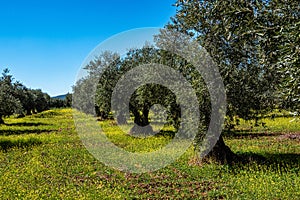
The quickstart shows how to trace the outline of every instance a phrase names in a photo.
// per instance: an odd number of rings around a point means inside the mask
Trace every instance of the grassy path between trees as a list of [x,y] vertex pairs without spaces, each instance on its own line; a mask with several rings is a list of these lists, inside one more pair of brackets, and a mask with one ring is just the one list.
[[[211,164],[199,164],[198,160],[193,152],[192,148],[173,164],[159,171],[137,175],[120,172],[106,166],[95,159],[83,146],[75,130],[71,108],[47,111],[39,114],[19,119],[11,118],[5,119],[6,125],[0,125],[0,199],[155,199],[159,198],[176,199],[300,199],[300,121],[287,117],[281,117],[273,119],[264,119],[265,127],[251,127],[250,123],[242,122],[235,132],[225,134],[225,140],[232,150],[248,160],[232,166]],[[135,139],[121,132],[112,121],[106,121],[101,124],[108,132],[108,137],[116,144],[129,151],[152,151],[164,145],[169,141],[171,136],[159,136],[147,139]]]

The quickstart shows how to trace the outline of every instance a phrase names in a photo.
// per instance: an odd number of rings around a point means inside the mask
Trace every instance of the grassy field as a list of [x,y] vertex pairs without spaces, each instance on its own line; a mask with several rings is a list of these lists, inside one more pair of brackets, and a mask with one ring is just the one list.
[[[263,119],[264,126],[255,127],[249,122],[242,122],[235,132],[225,134],[225,140],[232,150],[251,161],[232,165],[200,164],[192,148],[174,163],[165,168],[155,172],[140,174],[130,174],[117,171],[106,166],[95,159],[83,146],[75,130],[71,108],[61,110],[51,110],[35,115],[19,119],[11,118],[5,119],[6,125],[0,125],[0,199],[156,199],[160,198],[171,199],[300,199],[300,121],[289,117],[280,117],[273,119],[269,118]],[[112,121],[100,122],[108,132],[108,137],[116,144],[128,150],[137,151],[153,150],[165,144],[170,140],[169,136],[158,136],[151,139],[136,139],[122,133]]]

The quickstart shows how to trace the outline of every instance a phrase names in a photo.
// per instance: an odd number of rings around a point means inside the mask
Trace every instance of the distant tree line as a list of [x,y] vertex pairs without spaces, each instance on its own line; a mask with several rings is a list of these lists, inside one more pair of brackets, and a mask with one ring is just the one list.
[[49,107],[52,108],[58,108],[71,107],[72,105],[72,95],[71,93],[67,93],[64,98],[60,98],[54,97],[50,98]]
[[4,124],[3,117],[7,117],[14,114],[18,115],[18,117],[22,117],[26,115],[29,115],[41,112],[47,110],[51,108],[70,107],[72,99],[71,94],[67,95],[65,100],[52,98],[46,93],[39,89],[32,89],[28,88],[18,81],[15,81],[13,77],[9,72],[9,69],[4,69],[2,74],[0,77],[0,124]]

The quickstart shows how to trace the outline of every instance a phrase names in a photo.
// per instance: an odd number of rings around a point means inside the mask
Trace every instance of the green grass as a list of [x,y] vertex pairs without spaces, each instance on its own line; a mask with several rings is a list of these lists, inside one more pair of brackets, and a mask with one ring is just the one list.
[[264,118],[259,121],[260,122],[260,126],[255,126],[254,120],[246,121],[241,120],[241,124],[237,127],[237,129],[243,131],[262,132],[272,133],[281,132],[279,133],[285,132],[283,133],[290,132],[295,132],[299,131],[300,122],[300,118],[290,117],[278,117],[276,118]]
[[[43,113],[19,119],[11,118],[5,119],[6,125],[0,125],[0,199],[155,199],[159,198],[174,199],[300,199],[300,141],[296,138],[287,136],[293,134],[298,135],[300,131],[299,121],[290,121],[294,118],[282,117],[273,119],[265,118],[265,127],[253,127],[247,122],[242,122],[235,133],[226,134],[225,141],[235,153],[252,158],[252,162],[247,162],[234,165],[199,164],[194,151],[190,149],[174,163],[161,170],[149,173],[139,174],[123,173],[106,166],[98,161],[85,149],[76,132],[71,109],[47,111]],[[170,136],[161,136],[142,139],[134,138],[125,134],[111,121],[100,122],[111,141],[125,149],[135,152],[152,151],[157,149],[170,142]],[[262,161],[259,157],[263,155],[266,159]]]

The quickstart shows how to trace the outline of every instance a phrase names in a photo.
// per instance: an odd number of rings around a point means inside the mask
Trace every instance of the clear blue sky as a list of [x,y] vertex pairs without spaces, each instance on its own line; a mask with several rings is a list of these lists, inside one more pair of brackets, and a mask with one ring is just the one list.
[[0,0],[0,69],[9,68],[15,79],[20,81],[26,86],[34,89],[39,88],[53,96],[70,92],[80,66],[91,50],[104,40],[116,34],[130,29],[146,27],[163,27],[175,13],[174,0],[82,0],[5,0]]

